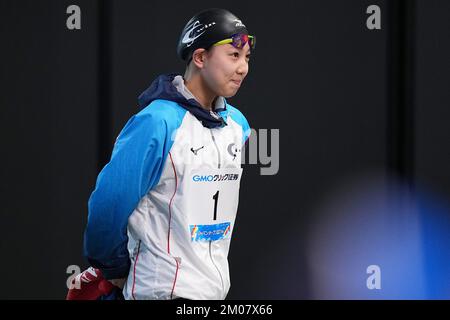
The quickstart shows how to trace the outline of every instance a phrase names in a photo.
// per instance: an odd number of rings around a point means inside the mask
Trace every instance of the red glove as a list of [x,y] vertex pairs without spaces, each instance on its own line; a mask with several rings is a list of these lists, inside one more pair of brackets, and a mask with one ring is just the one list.
[[104,278],[100,270],[90,267],[75,277],[72,283],[72,288],[68,292],[66,300],[96,300],[101,296],[110,294],[115,286]]

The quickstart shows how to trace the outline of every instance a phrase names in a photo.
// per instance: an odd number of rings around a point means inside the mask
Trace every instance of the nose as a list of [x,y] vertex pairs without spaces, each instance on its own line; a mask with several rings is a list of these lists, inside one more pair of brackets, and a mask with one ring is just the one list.
[[242,58],[241,58],[237,69],[236,72],[243,78],[247,75],[249,66],[245,56]]

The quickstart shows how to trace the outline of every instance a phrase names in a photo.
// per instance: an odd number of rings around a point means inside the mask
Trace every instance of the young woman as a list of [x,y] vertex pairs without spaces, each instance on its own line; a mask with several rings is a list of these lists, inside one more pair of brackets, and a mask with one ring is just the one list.
[[177,50],[179,57],[188,63],[184,75],[166,74],[157,77],[148,89],[141,94],[139,102],[143,109],[129,120],[117,138],[110,161],[99,174],[95,188],[88,202],[89,213],[84,246],[85,254],[92,266],[89,275],[96,274],[97,280],[103,277],[118,287],[122,287],[124,299],[225,299],[230,287],[230,281],[227,257],[237,211],[241,169],[241,151],[250,134],[249,124],[241,112],[225,100],[237,93],[249,71],[249,58],[255,44],[255,37],[250,35],[241,20],[227,10],[214,8],[197,13],[185,26],[180,37]]

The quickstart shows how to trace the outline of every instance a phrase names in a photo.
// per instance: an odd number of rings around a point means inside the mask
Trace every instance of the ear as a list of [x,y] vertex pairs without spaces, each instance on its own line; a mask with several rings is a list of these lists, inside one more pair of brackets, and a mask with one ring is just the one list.
[[207,53],[206,49],[202,48],[201,48],[194,50],[192,57],[192,62],[200,69],[204,67],[205,60]]

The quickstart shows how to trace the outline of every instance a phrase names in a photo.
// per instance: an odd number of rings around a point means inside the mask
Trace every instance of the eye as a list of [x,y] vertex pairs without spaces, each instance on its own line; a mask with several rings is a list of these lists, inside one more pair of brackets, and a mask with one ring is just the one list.
[[239,57],[239,53],[237,52],[233,52],[232,55],[233,57],[238,58]]

